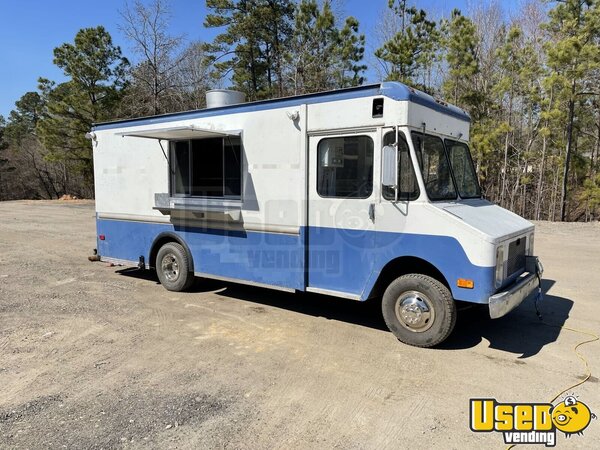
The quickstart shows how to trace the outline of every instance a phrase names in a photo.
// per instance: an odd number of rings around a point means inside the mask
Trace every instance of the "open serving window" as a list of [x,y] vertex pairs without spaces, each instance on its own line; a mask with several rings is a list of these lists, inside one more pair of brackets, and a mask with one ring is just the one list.
[[[174,211],[189,211],[202,217],[206,214],[224,214],[235,220],[239,220],[242,201],[242,145],[239,131],[218,131],[190,126],[157,129],[139,130],[119,134],[123,136],[157,139],[161,141],[161,146],[169,164],[169,193],[155,193],[155,208],[164,214],[170,214]],[[168,148],[166,152],[162,141],[168,141]]]

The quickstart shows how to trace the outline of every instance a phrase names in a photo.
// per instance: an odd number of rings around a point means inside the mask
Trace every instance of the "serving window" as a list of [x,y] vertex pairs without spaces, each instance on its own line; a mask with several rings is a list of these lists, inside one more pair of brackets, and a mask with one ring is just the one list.
[[241,141],[239,137],[226,137],[170,141],[170,164],[171,174],[170,178],[171,195],[175,197],[203,197],[241,199],[242,166]]

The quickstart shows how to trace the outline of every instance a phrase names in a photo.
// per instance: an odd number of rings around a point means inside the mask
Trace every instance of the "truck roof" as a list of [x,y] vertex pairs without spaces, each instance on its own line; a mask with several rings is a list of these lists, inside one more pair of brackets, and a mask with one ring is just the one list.
[[250,102],[206,109],[202,109],[129,119],[111,121],[94,124],[92,129],[97,130],[154,124],[166,123],[177,120],[200,118],[228,114],[251,112],[296,106],[304,104],[313,104],[367,97],[382,96],[398,101],[407,101],[427,107],[439,112],[470,123],[470,117],[467,112],[458,107],[439,100],[430,95],[399,82],[391,82],[391,81],[336,90]]

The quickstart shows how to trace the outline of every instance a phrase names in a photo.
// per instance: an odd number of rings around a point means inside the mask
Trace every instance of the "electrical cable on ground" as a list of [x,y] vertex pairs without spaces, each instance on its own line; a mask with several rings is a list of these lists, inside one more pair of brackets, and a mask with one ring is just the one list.
[[[584,378],[580,381],[565,388],[557,393],[548,403],[552,403],[566,392],[585,383],[593,376],[587,360],[578,350],[580,346],[600,340],[600,336],[592,332],[562,325],[551,324],[544,321],[541,313],[538,307],[538,302],[543,299],[543,294],[541,286],[541,278],[538,273],[538,292],[534,304],[537,316],[543,325],[553,328],[562,329],[589,336],[592,338],[580,342],[573,347],[573,350],[576,355],[584,364],[586,374]],[[517,446],[519,444],[512,444],[505,449],[509,450]]]

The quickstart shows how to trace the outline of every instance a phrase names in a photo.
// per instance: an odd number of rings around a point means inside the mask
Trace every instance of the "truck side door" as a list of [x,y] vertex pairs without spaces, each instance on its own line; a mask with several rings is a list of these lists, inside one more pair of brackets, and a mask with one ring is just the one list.
[[373,131],[309,137],[308,202],[308,235],[307,244],[308,286],[306,290],[359,299],[373,268],[375,239],[374,221],[375,199],[379,194],[376,180],[379,176],[379,152],[375,151],[379,145],[377,134]]
[[426,224],[419,221],[419,205],[415,201],[421,196],[415,170],[410,155],[409,147],[405,132],[399,129],[397,133],[395,127],[387,127],[382,129],[381,148],[385,146],[394,146],[398,152],[397,161],[397,190],[391,187],[381,186],[381,194],[375,221],[377,258],[372,277],[367,284],[367,290],[371,289],[384,266],[399,256],[413,254],[421,244],[421,240],[415,239],[414,228],[411,234],[407,234],[407,228],[409,221],[425,228]]

